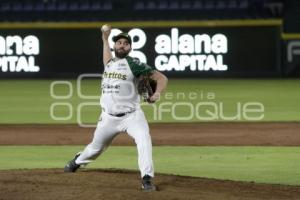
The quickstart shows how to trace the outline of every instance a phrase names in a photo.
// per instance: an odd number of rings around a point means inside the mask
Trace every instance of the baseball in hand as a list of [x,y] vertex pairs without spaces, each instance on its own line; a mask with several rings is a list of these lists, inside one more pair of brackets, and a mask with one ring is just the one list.
[[111,30],[111,26],[107,24],[105,24],[101,27],[101,31],[104,32]]

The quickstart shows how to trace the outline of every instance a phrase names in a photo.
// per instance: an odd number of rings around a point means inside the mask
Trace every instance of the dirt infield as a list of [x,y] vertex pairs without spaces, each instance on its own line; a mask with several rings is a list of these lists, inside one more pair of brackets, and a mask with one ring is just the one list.
[[[62,199],[91,200],[98,199],[109,200],[150,199],[165,200],[169,199],[210,200],[264,200],[271,199],[281,200],[300,199],[300,187],[292,186],[274,185],[227,181],[159,174],[156,175],[155,182],[159,189],[157,192],[145,193],[140,190],[139,172],[115,170],[81,170],[77,173],[69,174],[63,173],[62,169],[37,169],[35,170],[16,170],[0,171],[0,200],[35,200]],[[300,146],[299,132],[300,128],[300,123],[201,123],[199,124],[152,124],[150,128],[154,145],[231,145],[239,145],[289,146]],[[92,138],[94,128],[80,128],[75,125],[0,125],[0,145],[67,145],[88,144]],[[125,134],[121,134],[114,140],[113,145],[133,145],[134,141]]]
[[[300,128],[300,123],[268,123],[207,123],[161,124],[151,124],[150,127],[153,145],[212,145],[217,145],[242,146],[246,145],[281,146],[300,146],[300,140],[299,132]],[[87,144],[92,140],[94,128],[81,128],[76,125],[0,125],[0,145],[70,145]],[[134,141],[125,134],[121,134],[113,140],[113,145],[134,145]]]

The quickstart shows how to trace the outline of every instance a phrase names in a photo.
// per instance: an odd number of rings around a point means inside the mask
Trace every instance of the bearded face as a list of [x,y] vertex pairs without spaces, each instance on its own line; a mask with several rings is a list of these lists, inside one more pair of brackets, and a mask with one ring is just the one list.
[[120,38],[120,39],[116,41],[114,46],[114,50],[116,57],[120,58],[124,58],[128,55],[131,50],[131,45],[129,44],[128,40],[124,38]]
[[116,46],[114,49],[116,57],[120,58],[124,58],[129,54],[130,50],[126,50],[123,48],[118,48],[117,50]]

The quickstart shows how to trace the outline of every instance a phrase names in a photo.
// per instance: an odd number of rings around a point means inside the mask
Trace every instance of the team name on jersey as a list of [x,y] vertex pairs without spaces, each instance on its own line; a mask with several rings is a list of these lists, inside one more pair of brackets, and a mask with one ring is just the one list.
[[108,72],[110,73],[104,72],[104,75],[103,73],[104,78],[111,78],[115,79],[126,80],[127,79],[127,75],[119,73],[113,72]]

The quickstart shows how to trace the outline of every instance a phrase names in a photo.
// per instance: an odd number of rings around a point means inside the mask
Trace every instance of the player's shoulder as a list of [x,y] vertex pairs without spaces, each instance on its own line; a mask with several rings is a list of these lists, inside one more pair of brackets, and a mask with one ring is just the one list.
[[141,62],[139,58],[128,56],[125,57],[125,58],[128,62],[132,62],[136,64],[141,64]]

